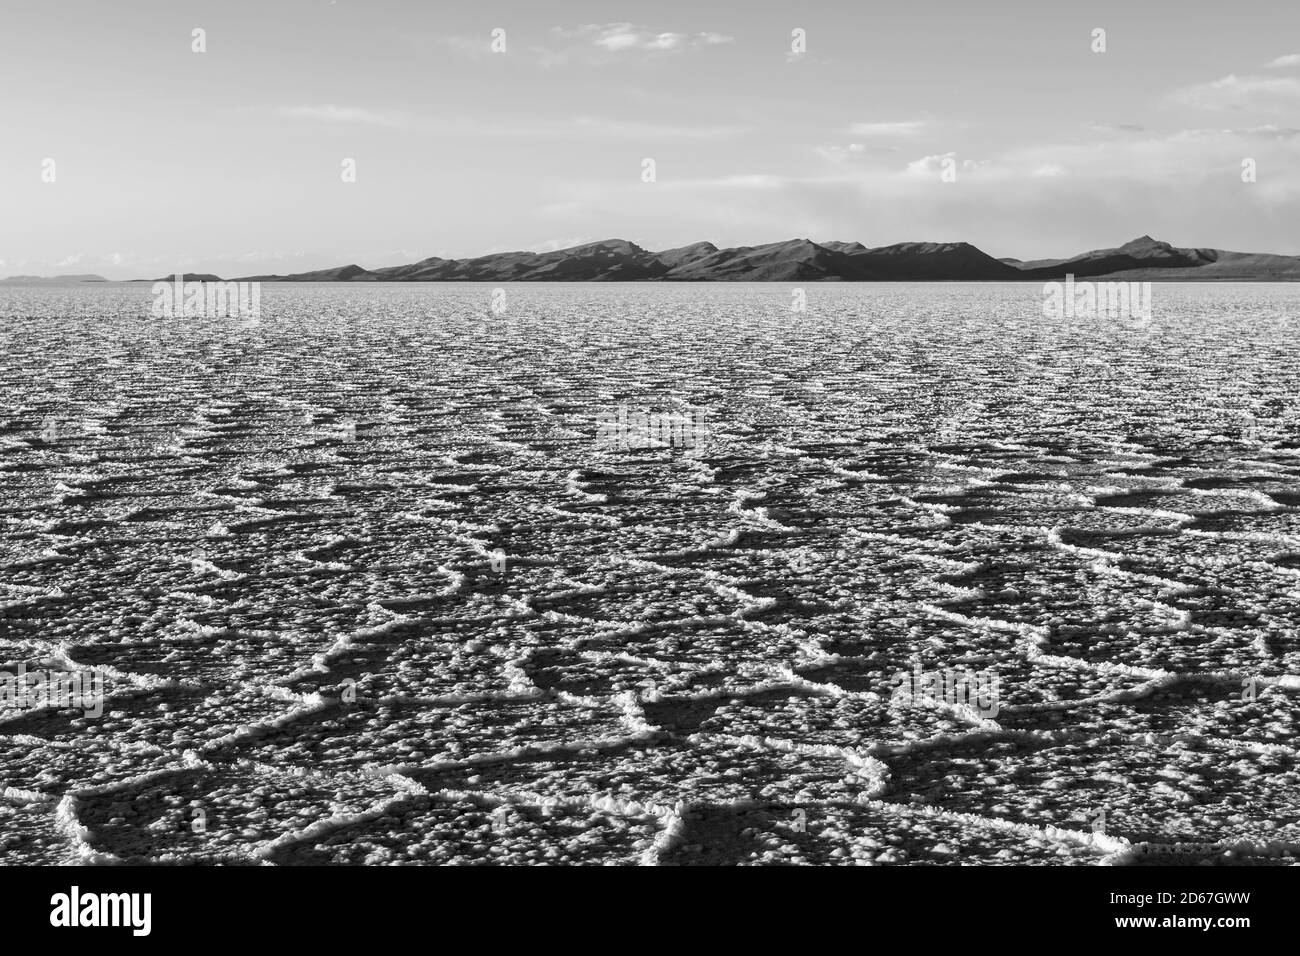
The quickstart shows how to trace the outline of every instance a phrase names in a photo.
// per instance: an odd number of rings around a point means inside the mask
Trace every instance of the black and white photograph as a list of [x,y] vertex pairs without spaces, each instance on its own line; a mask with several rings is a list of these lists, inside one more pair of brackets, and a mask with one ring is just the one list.
[[1097,870],[1089,890],[1051,904],[1120,938],[1163,927],[1241,943],[1252,938],[1251,878],[1300,862],[1300,13],[1292,0],[923,3],[525,0],[0,0],[0,877],[53,885],[21,921],[131,941],[169,908],[112,880],[257,879],[246,886],[363,886],[398,867],[890,867],[853,879],[854,893],[909,892],[957,866],[962,893],[1013,879],[1026,908],[1045,906],[1067,871]]

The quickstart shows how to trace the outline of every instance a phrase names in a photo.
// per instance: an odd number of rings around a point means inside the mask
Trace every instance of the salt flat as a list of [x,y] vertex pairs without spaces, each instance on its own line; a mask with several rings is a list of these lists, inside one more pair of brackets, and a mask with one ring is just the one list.
[[[104,714],[0,704],[0,862],[395,863],[1290,863],[1300,842],[1296,733],[1300,715],[1300,395],[1296,326],[1300,286],[1158,284],[1152,321],[1043,318],[1040,285],[810,284],[800,313],[787,285],[556,284],[508,287],[505,312],[493,312],[488,285],[265,285],[261,319],[150,319],[147,284],[0,289],[0,669],[105,670]],[[602,438],[596,420],[619,408],[704,422],[687,447],[623,447]],[[970,670],[997,676],[996,714],[954,701],[891,694],[895,674]]]

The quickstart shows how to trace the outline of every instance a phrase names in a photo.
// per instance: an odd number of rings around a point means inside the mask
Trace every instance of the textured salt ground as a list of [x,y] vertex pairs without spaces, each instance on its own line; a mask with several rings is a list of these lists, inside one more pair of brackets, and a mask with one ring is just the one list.
[[[0,708],[0,861],[298,864],[557,863],[614,864],[1289,863],[1299,848],[1295,732],[1300,675],[1300,496],[1293,287],[1163,288],[1162,324],[1045,323],[1032,287],[817,287],[808,314],[791,315],[786,288],[550,287],[519,290],[506,317],[491,317],[482,288],[266,288],[264,321],[146,320],[145,289],[6,290],[0,306],[0,662],[57,669],[110,668],[105,715]],[[638,410],[705,409],[710,434],[701,449],[611,449],[596,442],[595,415],[622,404]],[[999,676],[998,714],[891,697],[893,674],[915,668],[988,670]]]

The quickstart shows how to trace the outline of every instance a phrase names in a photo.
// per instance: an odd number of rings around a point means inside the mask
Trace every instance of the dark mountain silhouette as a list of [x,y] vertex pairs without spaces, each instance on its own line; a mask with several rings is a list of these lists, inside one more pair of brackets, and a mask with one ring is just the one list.
[[1032,277],[1055,278],[1070,274],[1080,277],[1108,274],[1138,268],[1155,268],[1174,269],[1197,268],[1213,260],[1206,255],[1214,250],[1182,250],[1144,235],[1118,248],[1095,250],[1065,260],[1038,260],[1019,263],[1018,268]]
[[77,282],[102,282],[109,281],[100,276],[92,274],[78,274],[47,277],[28,275],[21,275],[0,279],[0,284],[29,285],[54,285]]
[[671,270],[651,253],[626,240],[607,240],[546,253],[517,252],[449,262],[443,270],[447,279],[517,281],[626,281],[662,278]]
[[672,269],[692,263],[717,252],[718,248],[712,242],[702,241],[674,249],[666,250],[655,254],[658,260]]
[[[1094,250],[1066,259],[996,259],[965,242],[905,242],[871,249],[858,242],[791,240],[755,246],[718,249],[713,243],[702,242],[654,253],[626,240],[612,239],[549,252],[514,251],[463,259],[428,258],[411,264],[368,269],[355,264],[299,274],[248,276],[238,281],[333,282],[452,281],[510,282],[539,281],[1043,281],[1065,277],[1146,280],[1249,281],[1300,281],[1300,257],[1232,252],[1208,248],[1181,248],[1144,236],[1116,248]],[[213,280],[216,276],[193,276]]]
[[656,253],[624,240],[609,240],[546,253],[508,252],[461,260],[433,258],[406,265],[367,270],[355,265],[288,276],[248,276],[240,281],[492,281],[497,282],[548,281],[782,281],[938,279],[1012,279],[1022,277],[1017,270],[994,259],[967,243],[904,243],[872,250],[856,242],[815,243],[805,238],[756,246],[721,249],[706,241]]
[[924,243],[912,242],[865,250],[846,257],[863,273],[850,278],[890,280],[938,280],[959,279],[974,280],[1023,278],[1018,269],[991,257],[969,243]]
[[804,239],[799,239],[757,246],[717,250],[700,258],[682,264],[669,271],[666,277],[673,280],[688,281],[743,280],[748,281],[804,281],[843,278],[850,269],[846,255]]
[[1145,235],[1118,248],[1097,250],[1064,260],[1042,260],[1020,263],[1018,267],[1026,276],[1033,278],[1061,278],[1070,273],[1077,278],[1100,277],[1113,278],[1121,276],[1134,281],[1157,279],[1205,281],[1300,280],[1300,257],[1234,252],[1209,248],[1178,248]]
[[[193,273],[183,273],[180,280],[185,283],[192,282],[226,281],[213,274]],[[130,280],[133,281],[164,282],[175,282],[176,276],[174,275],[148,280]]]
[[256,276],[234,281],[265,281],[328,282],[351,281],[371,277],[372,273],[358,265],[352,265],[285,276],[271,275]]
[[867,247],[859,242],[828,241],[820,244],[833,251],[848,254],[854,254],[867,251]]

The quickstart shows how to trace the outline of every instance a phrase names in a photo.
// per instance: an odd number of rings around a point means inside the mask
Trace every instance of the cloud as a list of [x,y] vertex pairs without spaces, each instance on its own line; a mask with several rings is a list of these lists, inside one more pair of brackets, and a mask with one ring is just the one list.
[[664,50],[674,49],[680,47],[686,39],[683,34],[664,33],[653,36],[645,36],[633,33],[618,33],[598,39],[595,44],[609,50],[633,49]]
[[1261,126],[1242,129],[1237,131],[1225,130],[1224,133],[1235,133],[1244,137],[1254,137],[1283,140],[1291,139],[1300,136],[1300,129],[1288,127],[1280,127],[1274,124],[1266,124]]
[[918,135],[926,129],[928,124],[921,120],[912,120],[897,122],[878,122],[856,123],[850,125],[847,131],[854,136],[873,137],[912,136]]
[[801,181],[795,178],[779,175],[760,173],[749,173],[715,177],[660,181],[655,188],[662,191],[685,191],[690,192],[720,190],[745,190],[766,191],[781,190]]
[[1300,54],[1287,54],[1277,58],[1265,65],[1266,68],[1283,68],[1296,66],[1300,66]]
[[[576,63],[584,66],[606,64],[638,53],[654,55],[720,46],[734,42],[734,37],[714,31],[687,33],[671,31],[655,31],[631,22],[591,23],[570,27],[555,26],[550,29],[547,42],[517,45],[513,34],[507,33],[509,54],[543,68],[554,68]],[[479,36],[447,35],[421,38],[420,43],[432,44],[460,56],[475,60],[483,60],[493,56],[490,38],[486,34]]]
[[1272,125],[1228,129],[1185,129],[1158,135],[1095,138],[1091,141],[1034,145],[1012,149],[996,157],[994,166],[983,178],[1004,178],[1014,181],[1039,180],[1046,186],[1059,177],[1045,172],[1055,166],[1068,174],[1075,195],[1084,195],[1095,189],[1109,197],[1129,196],[1146,198],[1169,190],[1194,189],[1214,197],[1240,195],[1240,162],[1247,157],[1258,159],[1260,168],[1272,171],[1249,188],[1252,201],[1266,196],[1278,201],[1300,194],[1300,183],[1280,172],[1300,164],[1300,130]]
[[[492,49],[492,37],[487,34],[476,37],[472,37],[453,35],[443,35],[419,38],[418,42],[444,48],[459,55],[473,59],[484,58],[494,55]],[[510,38],[507,33],[507,43]]]
[[815,151],[819,156],[834,162],[843,162],[853,160],[862,160],[869,156],[900,151],[900,147],[895,145],[869,145],[861,143],[851,143],[846,146],[835,145],[831,146],[815,147]]
[[972,172],[987,164],[987,161],[963,160],[959,162],[956,152],[925,156],[908,164],[905,171],[906,175],[921,176],[927,176],[938,175],[951,166],[966,172]]
[[[983,159],[963,159],[956,151],[922,156],[905,164],[903,168],[865,163],[843,163],[838,171],[821,178],[824,183],[839,180],[867,188],[898,188],[904,182],[938,177],[952,161],[960,174],[978,173],[977,180],[989,188],[1036,182],[1044,189],[1067,178],[1081,195],[1096,187],[1111,196],[1157,188],[1207,185],[1224,191],[1239,185],[1240,161],[1245,157],[1253,157],[1277,172],[1300,164],[1300,130],[1287,126],[1266,124],[1223,129],[1187,129],[1158,134],[1129,131],[1124,136],[1102,135],[1108,128],[1081,140],[1034,143],[1010,148]],[[1257,191],[1278,198],[1300,193],[1300,182],[1274,173],[1266,182],[1262,176]],[[840,147],[817,150],[822,157],[844,161],[858,155]]]
[[[929,129],[931,124],[925,120],[907,120],[882,122],[858,122],[850,124],[844,131],[851,135],[869,140],[909,139]],[[845,146],[840,145],[815,147],[815,152],[823,158],[836,162],[852,160],[861,160],[876,154],[897,152],[902,148],[898,145],[851,142]]]
[[628,49],[672,49],[679,46],[685,38],[682,34],[664,33],[652,37],[634,32],[622,31],[614,31],[598,37],[594,42],[597,46],[613,51]]
[[[1198,128],[1118,135],[1082,130],[1078,125],[1056,137],[986,153],[974,150],[927,155],[910,140],[897,141],[912,151],[872,162],[873,140],[846,140],[834,149],[845,161],[827,164],[824,151],[804,150],[801,165],[766,168],[758,156],[732,175],[687,177],[663,176],[653,187],[627,178],[613,181],[576,177],[557,186],[544,218],[550,228],[538,235],[573,236],[596,228],[599,233],[622,234],[624,226],[592,227],[610,209],[610,221],[628,223],[656,249],[707,237],[721,245],[752,244],[800,235],[857,239],[873,246],[904,240],[966,240],[993,254],[1056,256],[1111,245],[1144,232],[1189,244],[1287,252],[1296,245],[1280,222],[1300,207],[1300,183],[1287,172],[1300,166],[1300,134],[1279,122],[1275,125],[1251,123],[1228,129]],[[1243,184],[1241,162],[1246,156],[1258,160],[1259,182]],[[956,162],[958,186],[939,186],[945,159]],[[1264,211],[1281,218],[1271,232],[1260,226],[1274,224]]]
[[1294,109],[1300,102],[1300,78],[1251,75],[1230,75],[1213,82],[1191,86],[1175,91],[1171,97],[1181,104],[1204,109],[1221,110],[1253,110],[1268,111]]
[[641,26],[626,22],[603,24],[586,24],[573,29],[553,28],[552,33],[563,39],[579,40],[608,52],[618,52],[632,50],[662,52],[718,45],[734,42],[734,38],[715,32],[703,32],[692,34],[669,32],[655,33]]
[[1117,133],[1139,133],[1145,131],[1145,127],[1134,124],[1121,124],[1092,122],[1087,124],[1087,128],[1096,132]]
[[714,126],[690,126],[675,124],[660,124],[648,122],[616,120],[590,117],[578,117],[573,122],[577,130],[594,132],[609,137],[649,140],[708,140],[729,137],[745,132],[747,127],[718,125]]
[[330,104],[319,106],[304,106],[282,107],[275,109],[276,114],[287,118],[302,119],[334,124],[358,124],[394,127],[407,125],[409,119],[402,114],[387,112],[378,112],[356,107],[344,107]]
[[779,188],[786,180],[782,177],[764,174],[741,174],[724,177],[716,180],[717,185],[723,188],[769,189]]

